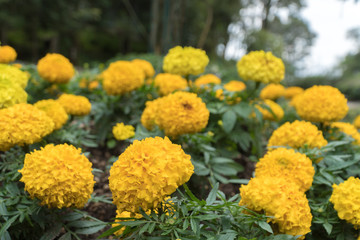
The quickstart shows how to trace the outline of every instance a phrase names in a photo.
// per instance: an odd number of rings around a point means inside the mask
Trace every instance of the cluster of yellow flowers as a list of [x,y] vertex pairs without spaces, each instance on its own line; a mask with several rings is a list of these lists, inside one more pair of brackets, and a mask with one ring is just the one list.
[[47,55],[39,60],[37,65],[37,69],[40,76],[48,82],[57,84],[68,83],[74,75],[75,74],[75,70],[71,62],[67,58],[60,54],[52,53],[48,53]]
[[208,84],[221,84],[221,79],[215,75],[213,74],[205,74],[196,79],[194,83],[196,87],[201,87]]
[[1,76],[1,73],[0,76],[0,109],[5,108],[21,103],[26,103],[27,101],[27,94],[23,88],[17,84]]
[[334,205],[334,209],[337,211],[339,218],[345,220],[350,223],[354,225],[356,229],[360,229],[360,201],[359,203],[360,195],[360,179],[351,177],[344,182],[339,184],[340,185],[333,184],[333,192],[331,196],[330,200]]
[[294,86],[293,87],[289,87],[285,89],[284,97],[287,99],[291,99],[296,96],[304,92],[304,89],[300,87]]
[[275,57],[271,52],[257,51],[252,51],[246,55],[241,58],[237,63],[237,67],[238,73],[241,78],[245,80],[252,80],[257,82],[268,83],[278,83],[284,79],[285,71],[285,67],[283,61],[279,58]]
[[19,171],[22,175],[21,181],[25,183],[25,190],[29,193],[31,198],[35,197],[41,200],[41,204],[54,208],[73,207],[82,208],[90,198],[93,191],[93,187],[95,182],[92,172],[92,163],[81,153],[81,149],[78,149],[71,145],[64,144],[58,145],[49,144],[40,150],[36,150],[30,154],[26,154],[23,168]]
[[0,63],[4,63],[6,64],[12,62],[16,60],[17,54],[15,50],[15,49],[10,46],[6,45],[2,46],[0,46]]
[[354,143],[358,145],[360,145],[360,134],[354,125],[350,123],[340,122],[335,122],[331,124],[332,129],[333,128],[337,128],[342,132],[352,137],[355,141]]
[[307,120],[313,122],[331,122],[340,120],[345,117],[348,111],[347,99],[345,97],[338,89],[331,86],[313,86],[313,87],[306,89],[303,94],[299,95],[295,103],[295,108],[297,112],[302,119]]
[[96,78],[94,80],[90,80],[85,78],[82,78],[79,83],[79,87],[82,88],[86,88],[91,91],[99,87],[100,83],[99,82]]
[[17,84],[24,89],[27,85],[29,78],[29,76],[24,72],[17,68],[13,66],[4,64],[0,64],[0,76],[2,79],[6,79],[6,80]]
[[283,85],[279,84],[276,84],[272,83],[270,84],[269,84],[261,90],[260,94],[260,98],[262,99],[266,99],[275,100],[283,96],[284,96],[285,92],[285,88]]
[[124,123],[118,123],[113,127],[112,132],[115,138],[116,139],[120,141],[123,140],[131,138],[135,136],[134,127],[130,125],[124,125]]
[[156,208],[159,203],[163,201],[165,197],[173,193],[179,186],[188,181],[193,173],[194,168],[190,160],[190,156],[184,153],[180,145],[173,144],[167,137],[164,138],[157,137],[153,138],[148,138],[140,141],[136,140],[120,155],[118,160],[113,165],[110,170],[109,184],[113,197],[113,201],[120,213],[125,211],[134,212],[138,212],[140,206],[145,211],[152,208]]
[[68,115],[64,108],[58,101],[52,99],[48,99],[46,100],[41,100],[35,103],[34,106],[39,109],[45,112],[53,121],[55,125],[54,129],[57,130],[61,128],[67,121],[68,119]]
[[268,142],[268,147],[275,146],[287,146],[293,148],[301,148],[305,146],[305,145],[311,148],[320,148],[327,145],[327,141],[323,136],[323,134],[316,126],[309,122],[297,120],[291,123],[287,122],[274,131],[271,136]]
[[147,103],[141,118],[142,124],[149,130],[151,130],[155,123],[157,125],[162,129],[163,129],[166,135],[175,138],[180,135],[190,133],[194,133],[199,132],[204,129],[207,125],[210,114],[204,102],[194,93],[182,92],[178,92],[166,96],[155,100],[150,103]]
[[168,73],[161,73],[157,75],[156,76],[154,80],[154,84],[158,89],[159,94],[163,96],[165,96],[177,90],[183,90],[187,88],[188,86],[187,80],[182,77],[179,75],[172,74]]
[[263,119],[273,121],[279,121],[283,118],[284,114],[284,112],[280,105],[273,101],[266,98],[262,104],[266,105],[271,111],[263,107],[259,104],[256,104],[255,107],[262,113]]
[[297,186],[292,182],[289,182],[286,178],[268,177],[256,177],[251,179],[247,185],[242,185],[240,189],[241,200],[239,203],[240,206],[246,206],[248,209],[259,212],[264,211],[267,216],[275,216],[270,221],[277,225],[279,232],[291,235],[301,235],[300,239],[304,239],[305,234],[310,232],[312,217],[307,199],[304,192],[299,191]]
[[48,117],[46,113],[29,104],[22,103],[0,110],[0,151],[5,151],[16,145],[22,146],[26,144],[32,144],[41,140],[45,136],[51,133],[54,129],[54,123],[50,117]]
[[150,78],[154,76],[155,74],[155,70],[150,62],[147,61],[142,59],[135,59],[131,61],[131,62],[138,66],[144,73],[145,74],[145,78]]
[[121,95],[125,93],[130,92],[142,86],[144,84],[145,72],[134,63],[126,61],[117,61],[112,63],[111,63],[107,69],[101,73],[101,77],[103,80],[103,87],[107,94],[112,95]]
[[59,104],[60,103],[65,110],[67,114],[77,116],[84,116],[89,114],[91,110],[91,104],[89,100],[85,97],[83,96],[79,96],[71,94],[67,94],[63,93],[57,100]]
[[186,47],[182,48],[181,46],[177,46],[169,50],[168,54],[164,57],[163,62],[163,68],[164,72],[185,76],[192,75],[198,75],[204,72],[206,67],[209,63],[209,59],[204,50],[198,49],[191,47]]

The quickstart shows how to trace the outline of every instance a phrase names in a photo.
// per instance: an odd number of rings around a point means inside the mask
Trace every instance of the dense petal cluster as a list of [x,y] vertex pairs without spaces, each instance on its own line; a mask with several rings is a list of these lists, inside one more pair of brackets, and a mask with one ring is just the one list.
[[285,92],[285,88],[284,86],[280,84],[276,84],[272,83],[273,84],[269,84],[261,90],[260,94],[260,98],[262,99],[266,99],[275,100],[283,96],[284,96]]
[[15,49],[10,46],[6,45],[2,46],[0,46],[0,63],[8,63],[12,62],[16,60],[17,54],[15,50]]
[[68,83],[74,75],[75,74],[75,70],[71,62],[67,58],[60,54],[54,53],[48,53],[47,55],[39,60],[37,65],[37,69],[40,76],[48,82],[57,84]]
[[145,211],[152,208],[156,208],[161,201],[167,196],[173,193],[179,186],[188,181],[193,173],[194,168],[190,160],[190,155],[185,154],[180,145],[173,144],[167,137],[164,138],[157,137],[153,138],[148,138],[140,141],[136,140],[120,155],[118,160],[113,165],[110,170],[109,184],[113,197],[113,201],[116,205],[119,211],[138,212],[140,206]]
[[112,132],[115,138],[116,139],[120,141],[123,140],[131,138],[135,136],[135,130],[133,126],[131,125],[124,125],[124,123],[118,123],[113,127]]
[[289,181],[293,182],[298,186],[300,191],[304,192],[308,190],[312,185],[314,175],[315,171],[312,165],[312,161],[304,154],[296,152],[292,149],[278,148],[274,150],[267,153],[264,157],[260,159],[256,166],[255,173],[255,177],[268,177],[285,178]]
[[314,86],[304,91],[304,93],[300,95],[295,104],[295,108],[297,112],[302,119],[314,122],[329,122],[341,120],[343,118],[344,118],[348,111],[347,99],[345,97],[338,89],[331,86]]
[[145,76],[145,78],[150,78],[154,76],[155,75],[155,71],[154,68],[151,63],[145,60],[141,59],[135,59],[131,61],[131,62],[138,66],[144,72]]
[[198,75],[204,72],[206,67],[209,63],[209,59],[204,50],[198,49],[191,47],[186,47],[182,48],[181,46],[177,46],[169,50],[168,54],[164,57],[163,64],[163,68],[164,72],[185,76],[192,75]]
[[358,178],[351,177],[344,182],[339,184],[340,185],[333,184],[333,192],[331,196],[330,200],[334,205],[334,209],[337,211],[339,218],[345,220],[350,223],[353,224],[356,229],[360,229],[360,179]]
[[83,96],[79,96],[71,94],[62,94],[57,100],[63,107],[65,109],[66,113],[71,115],[78,116],[84,116],[89,114],[91,110],[91,104],[89,100],[85,97]]
[[205,74],[196,79],[194,83],[196,87],[202,87],[203,85],[210,84],[221,84],[221,79],[215,75],[213,74]]
[[92,172],[92,164],[81,152],[81,148],[78,149],[71,145],[64,144],[58,145],[49,144],[40,150],[36,150],[30,154],[26,154],[24,162],[24,167],[19,171],[22,175],[21,181],[25,183],[25,190],[29,193],[32,198],[36,197],[40,200],[42,205],[46,205],[51,208],[75,207],[82,208],[90,198],[93,191],[93,187],[95,182]]
[[141,120],[142,124],[148,129],[151,130],[155,123],[161,129],[165,131],[165,135],[176,138],[178,136],[183,134],[200,132],[202,130],[207,126],[210,114],[204,102],[194,93],[182,92],[177,92],[155,100],[151,103],[147,102],[146,107],[142,115]]
[[298,95],[304,92],[304,89],[300,87],[294,86],[293,87],[289,87],[285,89],[284,97],[287,99],[291,99],[297,95]]
[[24,72],[17,68],[13,66],[4,64],[0,64],[0,78],[4,80],[12,82],[17,84],[23,88],[24,88],[24,90],[27,85],[29,78],[29,76]]
[[5,108],[21,103],[26,103],[27,101],[27,94],[22,87],[19,86],[19,85],[9,81],[0,76],[0,109]]
[[55,125],[54,129],[56,130],[61,128],[67,121],[68,119],[68,115],[64,108],[58,101],[52,99],[48,99],[46,100],[41,100],[35,103],[34,106],[39,109],[45,112],[53,121]]
[[236,92],[241,91],[245,89],[246,89],[246,87],[245,83],[244,83],[240,81],[234,80],[229,81],[228,83],[224,84],[224,89],[231,92]]
[[354,120],[353,125],[358,129],[360,129],[360,115],[358,115]]
[[323,135],[323,134],[316,126],[309,122],[296,120],[292,123],[287,122],[274,131],[271,136],[268,142],[268,147],[275,146],[287,146],[293,148],[301,148],[305,146],[305,145],[311,148],[320,148],[328,144]]
[[110,64],[106,70],[102,72],[101,76],[103,80],[103,87],[107,94],[112,95],[121,95],[125,93],[130,92],[142,86],[144,82],[145,75],[142,69],[138,67],[135,63],[124,61],[117,61]]
[[335,122],[331,124],[332,129],[333,128],[337,128],[342,132],[350,136],[355,140],[355,144],[360,145],[360,134],[354,125],[350,123],[340,122]]
[[285,71],[285,67],[283,61],[279,58],[275,57],[271,52],[257,51],[252,51],[246,55],[241,58],[237,63],[237,67],[238,73],[241,78],[245,80],[252,80],[257,82],[270,83],[278,83],[284,79]]
[[41,140],[45,136],[51,133],[54,129],[54,123],[51,118],[48,117],[46,113],[29,104],[22,103],[0,110],[0,151],[5,151],[16,145],[22,146],[26,144],[32,144]]
[[278,121],[282,119],[284,115],[284,112],[280,105],[273,101],[268,99],[265,99],[263,104],[270,108],[271,112],[267,109],[258,104],[256,106],[257,109],[262,113],[263,119],[273,121]]
[[239,204],[241,206],[245,206],[251,210],[260,212],[264,211],[267,216],[275,216],[270,221],[277,225],[280,233],[283,233],[296,236],[297,235],[302,235],[301,239],[303,239],[305,234],[310,232],[312,217],[307,199],[304,193],[298,190],[298,187],[293,183],[284,178],[265,177],[259,178],[256,177],[251,179],[247,185],[242,185],[240,189],[241,200]]
[[158,89],[160,95],[164,96],[169,94],[177,90],[183,90],[188,87],[187,80],[182,77],[179,75],[172,74],[168,73],[161,73],[156,76],[154,80],[154,85],[159,88]]

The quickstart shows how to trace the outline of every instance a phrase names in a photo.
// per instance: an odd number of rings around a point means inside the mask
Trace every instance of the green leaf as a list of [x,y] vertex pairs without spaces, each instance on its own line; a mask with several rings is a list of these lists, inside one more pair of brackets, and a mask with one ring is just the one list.
[[323,226],[325,229],[328,235],[330,235],[332,231],[333,227],[332,225],[327,222],[323,224]]
[[84,220],[80,220],[78,221],[74,221],[66,225],[69,227],[80,228],[86,228],[96,226],[102,225],[106,224],[100,221],[92,221]]
[[118,226],[111,228],[103,233],[98,237],[98,239],[103,238],[109,236],[113,234],[117,231],[118,231],[123,228],[125,227],[122,225],[118,225]]
[[271,227],[267,222],[263,221],[259,222],[258,223],[258,224],[261,228],[270,233],[273,233],[273,231]]
[[154,222],[150,223],[150,225],[148,229],[148,232],[151,234],[154,230],[156,226],[156,224],[157,223]]
[[201,203],[201,201],[197,198],[195,196],[191,191],[186,184],[185,182],[183,185],[183,186],[185,190],[185,191],[187,194],[192,200],[198,202],[196,203]]
[[143,225],[139,231],[139,235],[140,235],[147,231],[151,223],[149,222],[145,224],[144,223],[144,227]]
[[109,149],[113,149],[116,145],[116,141],[114,139],[110,139],[112,140],[107,141],[107,146]]
[[57,223],[52,227],[45,232],[40,239],[41,240],[52,240],[54,239],[59,235],[62,228],[62,224],[58,222],[59,223]]
[[242,184],[248,184],[249,180],[250,179],[229,179],[229,183]]
[[74,221],[79,219],[83,217],[83,214],[75,212],[70,212],[72,213],[69,213],[63,216],[62,219],[64,221]]
[[237,104],[233,107],[232,108],[233,111],[236,112],[237,115],[246,119],[249,118],[249,114],[250,115],[252,111],[252,107],[247,103],[243,102],[239,102],[241,103]]
[[7,221],[6,220],[5,224],[3,224],[0,230],[0,237],[4,237],[5,236],[5,232],[7,232],[7,230],[11,225],[18,217],[18,215],[16,215],[12,217]]
[[211,158],[211,163],[221,163],[219,164],[224,163],[233,163],[234,161],[233,159],[221,157],[214,157],[216,158]]
[[192,231],[196,234],[200,231],[200,224],[199,220],[198,220],[194,218],[190,218],[190,223]]
[[230,110],[224,113],[222,117],[223,124],[223,128],[226,133],[230,133],[233,129],[235,125],[237,118],[237,117],[234,111]]
[[75,232],[79,234],[92,234],[97,232],[104,228],[107,225],[101,225],[99,226],[99,225],[97,226],[86,228],[77,229]]
[[67,233],[60,237],[59,240],[71,240],[71,234],[72,233],[68,232]]
[[192,163],[194,166],[194,171],[196,175],[202,176],[206,176],[210,174],[210,172],[209,168],[206,167],[203,163],[196,161],[192,159]]
[[234,169],[233,166],[229,165],[230,164],[223,165],[225,164],[215,164],[211,166],[214,172],[215,172],[222,175],[229,176],[235,176],[237,173],[238,172],[237,169]]
[[214,203],[216,199],[218,189],[219,185],[219,183],[217,182],[209,194],[206,200],[207,205],[210,205]]

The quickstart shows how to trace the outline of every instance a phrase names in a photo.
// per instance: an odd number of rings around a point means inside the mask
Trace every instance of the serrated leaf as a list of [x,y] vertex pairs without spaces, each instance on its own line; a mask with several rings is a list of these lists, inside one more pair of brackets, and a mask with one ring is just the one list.
[[5,224],[3,224],[0,230],[0,237],[2,237],[6,234],[4,233],[8,231],[7,230],[18,217],[18,215],[16,215],[12,217],[7,221],[6,220]]
[[219,185],[219,183],[217,182],[209,194],[206,200],[207,205],[210,205],[214,203],[216,199],[218,189]]
[[141,227],[139,231],[139,235],[140,235],[147,231],[150,225],[150,222],[149,222],[145,224],[143,224],[145,225]]
[[92,234],[97,232],[103,229],[106,225],[101,225],[99,226],[100,225],[92,227],[86,228],[81,228],[76,230],[75,232],[79,234]]
[[323,224],[323,226],[329,236],[331,234],[333,227],[330,223],[327,222]]
[[79,219],[83,217],[83,214],[75,212],[70,212],[72,213],[69,213],[63,216],[62,219],[62,220],[67,221],[74,221]]
[[68,232],[67,233],[60,237],[58,240],[71,240],[72,238],[71,239],[71,234],[72,233]]
[[59,235],[62,228],[62,224],[60,223],[58,223],[56,224],[45,232],[40,239],[41,240],[52,240],[54,239]]

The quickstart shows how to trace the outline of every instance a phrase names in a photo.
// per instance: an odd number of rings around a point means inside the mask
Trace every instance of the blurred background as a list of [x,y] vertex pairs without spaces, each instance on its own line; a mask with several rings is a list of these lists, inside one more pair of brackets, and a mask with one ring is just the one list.
[[64,0],[60,1],[48,0],[0,0],[0,40],[3,45],[11,45],[18,51],[18,60],[35,63],[48,52],[58,52],[69,58],[76,66],[81,66],[85,63],[96,64],[112,59],[142,57],[152,62],[161,71],[161,58],[168,50],[175,45],[192,46],[204,49],[212,60],[208,72],[217,72],[227,78],[237,78],[235,63],[243,55],[252,50],[272,51],[275,55],[282,58],[286,64],[286,75],[285,86],[295,85],[306,87],[316,84],[328,84],[338,87],[351,100],[360,100],[360,4],[353,0],[207,0],[200,1],[184,0]]

